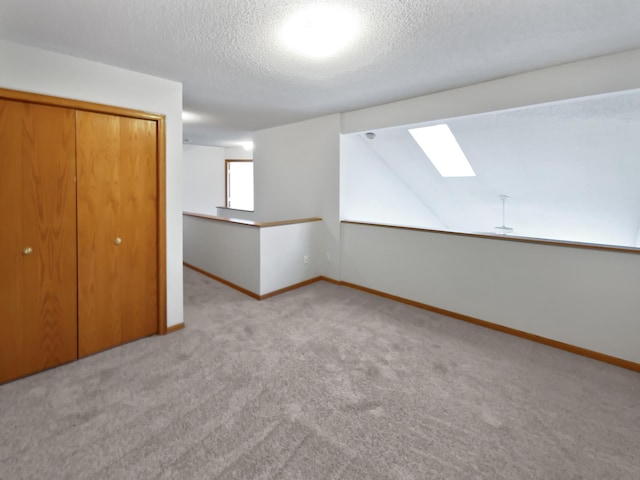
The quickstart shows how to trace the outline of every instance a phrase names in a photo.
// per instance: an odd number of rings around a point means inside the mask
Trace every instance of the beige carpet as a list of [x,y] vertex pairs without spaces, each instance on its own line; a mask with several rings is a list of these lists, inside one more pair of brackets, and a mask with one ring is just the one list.
[[324,282],[261,302],[256,301],[187,269],[185,273],[186,329],[164,337],[152,337],[0,387],[0,479],[345,479],[563,479],[640,479],[640,375],[608,365]]

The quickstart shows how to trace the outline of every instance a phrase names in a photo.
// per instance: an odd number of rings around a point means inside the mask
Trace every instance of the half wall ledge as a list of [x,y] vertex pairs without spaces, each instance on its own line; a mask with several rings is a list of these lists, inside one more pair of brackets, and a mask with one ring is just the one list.
[[313,222],[322,221],[322,218],[316,217],[280,221],[264,222],[257,222],[248,220],[208,215],[189,212],[183,212],[183,215],[193,217],[206,219],[221,222],[231,223],[241,225],[260,228],[289,225]]

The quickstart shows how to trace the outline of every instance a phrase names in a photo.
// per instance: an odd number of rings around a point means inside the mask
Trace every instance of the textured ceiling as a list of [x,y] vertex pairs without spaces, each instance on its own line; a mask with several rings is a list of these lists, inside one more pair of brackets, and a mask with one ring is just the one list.
[[339,0],[324,2],[349,5],[360,15],[364,30],[351,50],[344,55],[324,61],[305,60],[283,51],[276,36],[287,16],[310,2],[301,0],[1,0],[0,5],[0,38],[179,81],[184,84],[184,108],[201,114],[201,122],[185,124],[185,135],[195,143],[226,146],[251,138],[251,131],[330,113],[341,112],[466,85],[547,66],[639,47],[640,1],[632,0]]
[[640,247],[640,163],[637,158],[640,147],[640,90],[623,92],[446,120],[478,176],[465,178],[444,178],[440,176],[408,132],[407,126],[376,131],[375,140],[368,140],[364,134],[352,134],[369,147],[388,165],[400,181],[405,185],[451,230],[470,232],[493,232],[493,227],[501,224],[500,194],[510,195],[507,205],[507,226],[515,228],[515,235]]

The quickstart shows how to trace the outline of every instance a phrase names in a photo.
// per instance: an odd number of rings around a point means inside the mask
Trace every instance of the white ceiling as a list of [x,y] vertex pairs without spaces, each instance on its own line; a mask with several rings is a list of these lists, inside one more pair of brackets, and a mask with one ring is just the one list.
[[350,4],[360,15],[365,29],[352,49],[340,57],[321,62],[304,60],[285,52],[277,42],[277,32],[287,16],[310,2],[303,0],[4,0],[0,1],[0,38],[184,82],[184,108],[202,114],[201,122],[185,124],[185,134],[193,143],[229,146],[251,138],[251,131],[327,114],[365,107],[466,85],[547,66],[639,47],[640,1],[629,0],[328,0],[324,3]]
[[457,118],[424,124],[444,123],[448,124],[476,173],[476,177],[444,178],[440,175],[410,135],[407,126],[376,131],[376,139],[370,140],[363,134],[357,134],[391,169],[395,174],[450,230],[468,232],[493,232],[493,228],[502,224],[500,194],[510,195],[506,208],[506,225],[515,228],[514,234],[521,236],[628,246],[636,246],[640,238],[640,89],[617,93]]

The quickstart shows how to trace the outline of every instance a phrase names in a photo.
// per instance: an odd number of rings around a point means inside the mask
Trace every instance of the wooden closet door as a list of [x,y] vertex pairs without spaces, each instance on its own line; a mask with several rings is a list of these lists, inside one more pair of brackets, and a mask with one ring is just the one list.
[[75,111],[66,109],[0,99],[0,223],[2,227],[0,238],[0,383],[77,359],[76,234],[75,152]]
[[127,342],[157,333],[158,327],[157,214],[157,127],[155,121],[79,111],[77,117],[78,221],[78,350],[81,357]]

